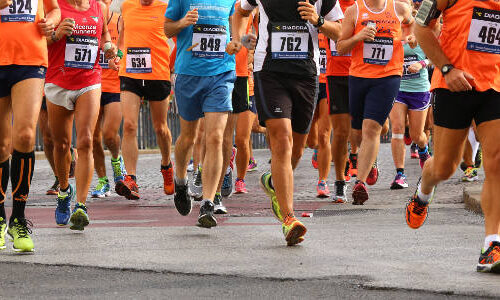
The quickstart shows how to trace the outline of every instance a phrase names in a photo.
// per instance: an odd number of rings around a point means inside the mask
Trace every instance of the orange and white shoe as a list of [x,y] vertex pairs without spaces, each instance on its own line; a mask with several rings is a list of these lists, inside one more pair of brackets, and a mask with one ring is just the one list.
[[283,233],[288,246],[292,246],[302,242],[307,231],[306,227],[293,215],[288,214],[284,219],[282,226]]
[[417,188],[414,194],[406,206],[405,212],[406,218],[406,222],[409,227],[413,229],[417,229],[421,227],[424,223],[428,215],[428,205],[432,202],[435,192],[435,187],[433,190],[429,201],[425,201],[421,200],[418,196],[418,188],[420,185],[420,180],[417,186]]
[[480,272],[500,273],[500,242],[496,241],[492,241],[487,249],[482,249],[477,266],[477,271]]

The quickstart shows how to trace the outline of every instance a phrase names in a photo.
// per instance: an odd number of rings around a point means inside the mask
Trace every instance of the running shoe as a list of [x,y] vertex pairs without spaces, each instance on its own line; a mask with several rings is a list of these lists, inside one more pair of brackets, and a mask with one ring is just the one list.
[[350,163],[349,170],[349,174],[351,178],[353,177],[357,177],[358,170],[357,165],[357,155],[355,156],[350,156],[349,159],[349,165]]
[[7,233],[9,236],[11,241],[13,241],[13,248],[15,252],[23,253],[27,253],[34,252],[34,244],[30,236],[32,233],[31,229],[33,225],[32,222],[24,218],[20,217],[21,218],[16,218],[10,222],[9,227]]
[[390,189],[393,190],[408,188],[408,184],[406,180],[406,176],[403,173],[399,172],[396,175],[394,180],[391,185]]
[[214,205],[214,213],[217,214],[227,214],[227,208],[223,205],[222,200],[222,196],[220,193],[216,193],[214,199],[213,203]]
[[232,151],[232,155],[231,155],[229,167],[233,170],[234,168],[234,162],[237,151],[237,148],[233,146]]
[[74,199],[75,193],[74,187],[70,184],[67,192],[63,192],[59,191],[58,196],[58,201],[57,206],[55,212],[55,218],[56,224],[60,226],[64,226],[68,224],[70,218],[71,212],[71,203]]
[[241,179],[237,178],[235,184],[235,194],[241,194],[248,193],[248,190],[246,188],[246,184],[244,180],[245,179]]
[[347,201],[346,192],[347,194],[347,186],[345,181],[335,181],[335,193],[332,200],[333,200],[334,203],[346,203]]
[[311,161],[312,165],[315,169],[318,169],[318,150],[316,149],[314,149]]
[[121,180],[124,180],[127,173],[125,167],[124,161],[122,156],[121,155],[116,159],[111,158],[111,163],[113,171],[114,177],[114,182],[116,183]]
[[344,172],[345,182],[350,182],[351,178],[351,171],[350,173],[351,167],[350,169],[351,163],[350,165],[349,161],[346,161],[346,166]]
[[110,186],[109,181],[107,177],[103,177],[98,179],[98,183],[95,189],[91,194],[91,197],[94,198],[100,198],[109,197],[111,194],[110,190]]
[[59,182],[57,177],[56,176],[54,184],[46,191],[46,195],[57,195],[59,191]]
[[307,231],[306,227],[293,215],[287,215],[284,220],[282,224],[282,230],[286,241],[288,246],[292,246],[302,242]]
[[500,242],[496,241],[492,241],[488,249],[482,249],[477,266],[477,272],[483,272],[500,273]]
[[138,186],[131,176],[127,175],[126,174],[125,179],[126,180],[121,180],[117,182],[115,186],[115,190],[118,195],[123,196],[127,199],[130,200],[136,200],[140,199],[139,191]]
[[319,180],[317,186],[317,197],[320,198],[329,198],[330,194],[330,192],[328,186],[328,185],[325,180]]
[[271,204],[271,208],[275,217],[281,222],[283,221],[283,217],[281,215],[280,207],[277,199],[275,191],[271,184],[272,176],[271,172],[269,171],[262,174],[261,177],[260,183],[262,188],[266,194],[270,197]]
[[482,167],[482,149],[481,145],[480,145],[477,151],[475,159],[475,168],[479,168],[478,169]]
[[221,189],[221,193],[223,197],[229,197],[232,193],[233,186],[232,181],[232,170],[234,170],[230,167],[229,166],[224,177]]
[[377,159],[376,159],[370,171],[366,180],[366,182],[368,185],[372,185],[376,184],[377,181],[379,176],[378,162]]
[[191,193],[195,201],[201,201],[202,199],[202,188],[203,190],[202,181],[202,171],[201,167],[199,167],[193,180],[192,189]]
[[186,216],[190,213],[192,208],[191,197],[188,192],[188,186],[175,183],[174,203],[177,210],[182,216]]
[[435,192],[435,187],[433,190],[430,197],[429,201],[422,201],[418,196],[418,189],[421,183],[419,179],[419,182],[413,196],[411,198],[407,204],[405,210],[406,222],[409,227],[413,229],[417,229],[423,225],[427,217],[428,213],[428,205],[432,202]]
[[82,203],[76,203],[75,208],[74,206],[73,211],[70,220],[70,229],[72,230],[76,230],[83,231],[85,227],[89,225],[89,219],[87,211],[87,207]]
[[204,199],[201,203],[200,206],[200,213],[198,218],[198,222],[197,226],[205,228],[209,228],[217,226],[217,221],[214,215],[214,204],[209,200]]
[[404,137],[404,141],[406,145],[408,145],[412,144],[412,140],[409,133],[409,129],[407,126],[405,129]]
[[464,173],[464,174],[461,179],[464,182],[471,182],[476,181],[479,179],[478,174],[478,169],[472,166],[468,166]]
[[410,149],[410,153],[411,159],[419,159],[418,150],[417,145],[414,143],[412,143]]
[[69,173],[69,178],[74,178],[75,174],[76,166],[77,157],[76,156],[75,150],[72,146],[70,149],[71,155],[71,161]]
[[256,160],[252,157],[251,157],[249,161],[249,164],[247,170],[248,172],[252,172],[258,170],[258,168]]
[[170,195],[174,194],[175,190],[174,177],[174,172],[173,163],[171,162],[167,168],[168,169],[161,168],[161,172],[163,177],[163,186],[164,192],[166,195]]
[[187,172],[192,172],[194,171],[194,167],[193,160],[192,157],[187,167]]
[[425,150],[421,152],[419,151],[418,151],[420,167],[423,169],[425,163],[431,156],[428,150],[428,146],[426,144]]
[[0,250],[2,250],[6,249],[5,238],[5,236],[7,231],[7,227],[6,220],[2,217],[0,217]]
[[353,188],[352,195],[353,201],[353,205],[363,205],[369,198],[368,190],[367,189],[365,183],[358,180],[357,180],[354,187]]

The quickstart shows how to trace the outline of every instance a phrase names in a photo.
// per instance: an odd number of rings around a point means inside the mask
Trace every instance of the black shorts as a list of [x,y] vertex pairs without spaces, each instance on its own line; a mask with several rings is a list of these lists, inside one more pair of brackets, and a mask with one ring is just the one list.
[[492,89],[482,92],[474,91],[452,92],[447,89],[435,89],[434,92],[435,95],[433,108],[434,118],[434,124],[449,129],[465,129],[470,127],[473,119],[477,125],[485,122],[500,119],[500,93]]
[[46,97],[44,96],[42,97],[41,110],[47,111]]
[[33,78],[44,79],[46,74],[46,68],[42,66],[33,66],[11,65],[5,66],[0,66],[0,98],[6,97],[11,95],[11,90],[14,85],[24,80]]
[[265,122],[270,119],[289,118],[291,121],[293,131],[300,134],[308,134],[315,109],[318,92],[318,76],[302,76],[286,73],[264,71],[254,72],[255,86],[255,94],[260,126],[265,126]]
[[327,98],[327,92],[326,83],[319,83],[319,87],[317,101],[319,104],[320,100]]
[[327,79],[328,86],[327,86],[329,109],[329,114],[349,114],[349,93],[348,76],[328,76]]
[[232,101],[233,113],[240,113],[245,111],[250,110],[251,102],[250,104],[249,94],[248,77],[237,77],[234,84],[234,88],[232,94]]
[[171,85],[170,81],[162,80],[145,80],[129,78],[129,77],[120,76],[120,91],[126,91],[131,92],[148,101],[161,101],[165,100],[170,95],[171,89]]
[[108,104],[116,102],[120,102],[120,93],[114,93],[102,92],[100,105],[103,106],[107,105]]

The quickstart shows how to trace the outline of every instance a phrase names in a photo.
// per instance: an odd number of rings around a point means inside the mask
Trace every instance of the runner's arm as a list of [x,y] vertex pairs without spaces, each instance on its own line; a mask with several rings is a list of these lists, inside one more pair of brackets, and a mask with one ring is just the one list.
[[[116,45],[112,44],[111,39],[108,28],[107,15],[108,17],[108,10],[107,6],[103,2],[99,1],[99,5],[101,6],[101,10],[103,15],[103,25],[101,39],[101,48],[105,53],[105,57],[108,59],[112,58],[116,56],[117,50]],[[104,50],[106,42],[107,43],[111,43],[111,48],[106,51]]]
[[61,12],[57,0],[44,0],[45,18],[42,18],[38,23],[39,28],[42,34],[46,36],[46,37],[50,37],[55,27],[59,24],[61,17]]
[[397,14],[401,19],[402,24],[409,25],[411,26],[414,22],[414,20],[410,6],[406,3],[402,2],[395,2],[396,10]]
[[117,43],[118,49],[124,50],[124,18],[122,17],[119,18],[118,27],[118,38]]
[[236,43],[241,43],[241,37],[245,34],[246,28],[246,24],[248,24],[248,18],[250,17],[252,10],[247,10],[243,8],[240,6],[238,6],[235,12],[232,17],[233,17],[232,24],[232,41]]
[[354,33],[356,24],[357,8],[354,4],[345,10],[345,17],[342,23],[342,30],[339,38],[337,42],[337,50],[340,55],[345,55],[350,52],[358,43],[366,39],[370,36],[375,36],[376,30],[372,28],[366,27],[356,35]]
[[[198,20],[198,13],[197,9],[193,9],[193,10],[187,12],[185,16],[179,20],[175,21],[169,18],[165,17],[164,27],[164,31],[165,35],[169,38],[171,38],[175,36],[179,33],[185,28],[194,25]],[[167,14],[168,12],[168,7],[167,9]]]

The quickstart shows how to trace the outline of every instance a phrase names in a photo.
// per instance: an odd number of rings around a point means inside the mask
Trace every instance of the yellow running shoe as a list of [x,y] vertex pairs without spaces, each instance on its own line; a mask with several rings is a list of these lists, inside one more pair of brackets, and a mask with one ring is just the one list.
[[31,229],[32,225],[31,221],[24,218],[15,218],[10,224],[7,232],[14,244],[13,247],[14,251],[21,253],[29,253],[34,252],[34,244],[30,236],[32,232]]
[[5,237],[7,229],[7,225],[5,219],[2,217],[0,217],[0,250],[2,250],[6,249],[5,241]]
[[265,193],[270,197],[271,203],[271,208],[276,218],[281,222],[283,222],[283,218],[281,215],[280,207],[278,202],[274,188],[270,184],[272,176],[270,171],[266,172],[261,175],[261,181],[260,179],[261,186]]
[[306,227],[293,215],[287,215],[284,220],[282,227],[283,233],[288,246],[292,246],[302,242],[307,231]]

